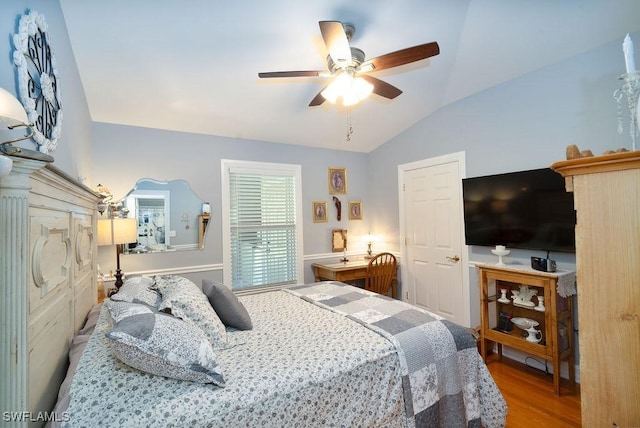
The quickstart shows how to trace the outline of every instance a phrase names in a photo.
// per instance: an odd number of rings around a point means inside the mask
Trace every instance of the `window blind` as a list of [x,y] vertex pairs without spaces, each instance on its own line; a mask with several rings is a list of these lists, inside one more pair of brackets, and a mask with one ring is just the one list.
[[231,170],[229,174],[229,195],[230,209],[229,222],[232,280],[232,288],[237,289],[258,286],[288,284],[297,283],[298,262],[297,258],[296,199],[295,177],[286,173],[239,172]]

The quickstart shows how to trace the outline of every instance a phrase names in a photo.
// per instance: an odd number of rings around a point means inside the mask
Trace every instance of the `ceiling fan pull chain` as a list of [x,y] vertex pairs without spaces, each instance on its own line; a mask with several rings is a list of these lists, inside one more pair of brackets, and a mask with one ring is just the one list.
[[347,142],[351,140],[351,135],[353,134],[353,130],[351,118],[351,108],[348,108],[347,113],[347,129],[346,140]]

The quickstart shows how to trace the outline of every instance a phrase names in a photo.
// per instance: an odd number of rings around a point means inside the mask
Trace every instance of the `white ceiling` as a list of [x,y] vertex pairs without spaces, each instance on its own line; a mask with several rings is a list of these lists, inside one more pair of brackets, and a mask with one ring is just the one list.
[[[622,42],[625,34],[640,30],[640,0],[324,0],[311,2],[284,0],[241,0],[229,1],[191,0],[60,0],[77,64],[93,121],[291,144],[369,152],[443,106],[493,86],[615,40]],[[348,110],[326,103],[318,107],[307,107],[312,98],[329,82],[322,78],[258,79],[257,72],[326,69],[326,50],[317,24],[321,19],[355,23],[356,32],[350,44],[363,49],[368,59],[426,42],[438,41],[441,55],[407,65],[371,74],[405,91],[393,101],[374,95],[350,110],[354,134],[346,141]],[[621,47],[621,74],[625,71]]]

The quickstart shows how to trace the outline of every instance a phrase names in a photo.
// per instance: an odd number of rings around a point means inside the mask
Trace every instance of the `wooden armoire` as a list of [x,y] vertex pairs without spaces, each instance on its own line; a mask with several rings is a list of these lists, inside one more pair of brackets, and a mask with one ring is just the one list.
[[567,190],[573,192],[577,219],[576,230],[576,264],[581,393],[582,423],[584,427],[640,427],[640,150],[564,161],[555,163],[550,167],[565,177]]

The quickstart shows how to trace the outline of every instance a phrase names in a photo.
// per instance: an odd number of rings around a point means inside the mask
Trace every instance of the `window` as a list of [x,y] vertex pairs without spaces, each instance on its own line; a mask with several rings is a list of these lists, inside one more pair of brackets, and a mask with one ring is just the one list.
[[222,160],[223,244],[224,281],[235,290],[303,283],[302,228],[301,185],[301,169],[298,165]]

